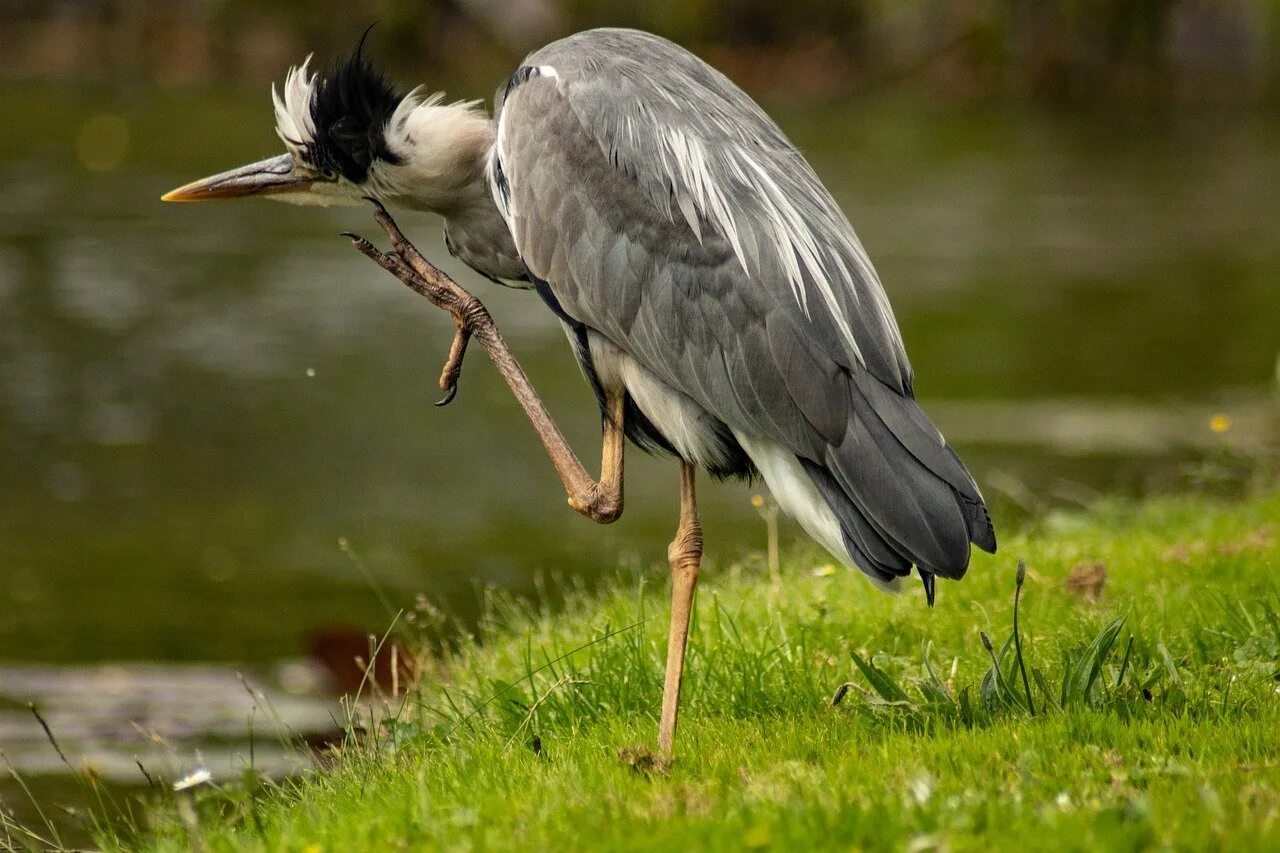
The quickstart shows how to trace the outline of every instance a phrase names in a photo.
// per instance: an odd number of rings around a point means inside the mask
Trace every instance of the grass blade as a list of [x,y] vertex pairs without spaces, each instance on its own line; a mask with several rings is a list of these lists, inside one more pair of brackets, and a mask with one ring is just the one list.
[[869,660],[865,660],[855,651],[851,651],[851,656],[855,664],[877,694],[887,702],[897,702],[911,704],[908,696],[904,690],[886,673]]
[[1125,623],[1126,617],[1122,615],[1114,618],[1104,626],[1075,661],[1071,683],[1071,694],[1068,698],[1085,704],[1089,703],[1093,687],[1117,638]]

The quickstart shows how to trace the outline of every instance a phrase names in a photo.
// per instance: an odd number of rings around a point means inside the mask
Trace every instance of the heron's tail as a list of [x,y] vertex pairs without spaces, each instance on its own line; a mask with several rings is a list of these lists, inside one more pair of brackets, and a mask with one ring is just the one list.
[[852,378],[849,386],[852,402],[848,427],[841,444],[828,446],[822,459],[808,459],[791,454],[776,444],[738,436],[782,506],[823,546],[890,589],[916,565],[932,604],[934,576],[958,580],[968,569],[971,543],[993,554],[997,546],[994,529],[981,495],[971,476],[913,399],[895,392],[865,373]]
[[838,522],[847,553],[857,567],[877,581],[888,583],[917,567],[932,600],[932,575],[959,580],[968,569],[971,543],[988,552],[996,551],[995,531],[981,495],[971,475],[913,399],[893,391],[866,373],[851,380],[852,415],[842,444],[829,447],[822,461],[800,460]]

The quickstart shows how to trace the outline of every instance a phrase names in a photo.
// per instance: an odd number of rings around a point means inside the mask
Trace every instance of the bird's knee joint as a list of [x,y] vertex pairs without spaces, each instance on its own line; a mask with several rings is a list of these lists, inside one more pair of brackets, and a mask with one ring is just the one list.
[[622,515],[622,507],[620,502],[611,499],[607,501],[603,499],[593,505],[590,509],[589,517],[594,521],[601,524],[608,524],[617,520]]
[[573,510],[597,523],[606,524],[616,521],[622,515],[622,503],[616,496],[607,494],[601,491],[598,485],[592,488],[585,499],[577,495],[569,495],[568,504]]
[[668,547],[668,559],[673,573],[691,572],[696,575],[700,568],[703,547],[701,531],[696,530],[681,531]]

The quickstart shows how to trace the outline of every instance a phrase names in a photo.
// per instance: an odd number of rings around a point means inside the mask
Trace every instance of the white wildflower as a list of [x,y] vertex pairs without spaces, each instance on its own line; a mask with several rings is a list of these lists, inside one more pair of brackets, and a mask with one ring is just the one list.
[[173,791],[184,791],[208,783],[212,780],[212,775],[210,770],[204,767],[200,767],[193,770],[173,783]]

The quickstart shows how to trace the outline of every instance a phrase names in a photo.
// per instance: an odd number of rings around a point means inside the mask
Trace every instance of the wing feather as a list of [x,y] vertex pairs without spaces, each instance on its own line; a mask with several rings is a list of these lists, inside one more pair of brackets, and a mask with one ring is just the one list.
[[989,521],[974,481],[912,399],[912,372],[883,289],[850,224],[799,152],[754,102],[719,73],[670,42],[635,31],[595,30],[562,40],[529,56],[520,82],[499,94],[494,188],[522,257],[535,275],[546,280],[566,313],[594,330],[739,434],[769,438],[800,458],[829,502],[840,492],[848,499],[837,510],[851,555],[869,573],[886,580],[913,563],[949,577],[964,573],[970,540],[995,547]]

